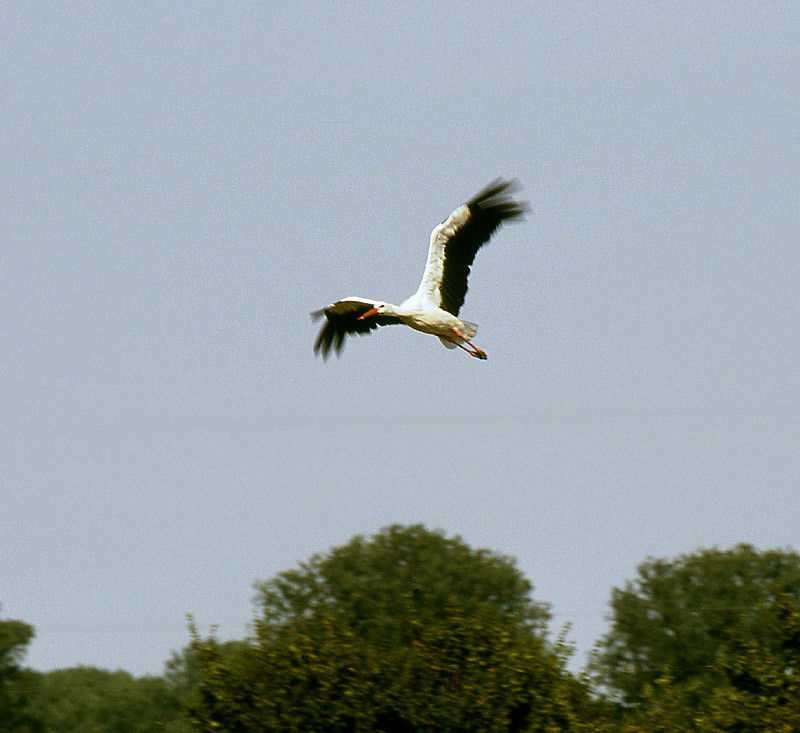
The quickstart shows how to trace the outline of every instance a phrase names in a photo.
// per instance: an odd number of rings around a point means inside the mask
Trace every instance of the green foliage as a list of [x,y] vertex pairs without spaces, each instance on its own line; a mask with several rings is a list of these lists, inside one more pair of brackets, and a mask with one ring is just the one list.
[[765,646],[753,637],[733,640],[720,656],[718,666],[727,683],[715,691],[699,721],[699,730],[714,732],[793,733],[800,731],[800,604],[786,592],[778,592],[771,603],[767,614],[770,643]]
[[[168,689],[180,702],[182,709],[187,709],[196,702],[200,683],[199,668],[196,650],[190,645],[180,652],[173,652],[172,656],[165,665],[164,680]],[[188,618],[191,624],[191,617]]]
[[23,659],[27,647],[34,635],[33,627],[19,620],[1,620],[0,625],[0,684],[13,677],[19,672],[19,664]]
[[620,731],[624,733],[798,733],[800,728],[800,605],[785,592],[777,591],[765,610],[771,626],[766,631],[771,643],[764,645],[754,636],[727,639],[720,650],[713,668],[719,674],[719,682],[710,693],[698,694],[697,684],[678,683],[666,675],[644,689],[641,700],[612,726],[602,727],[601,731]]
[[1,620],[0,625],[0,733],[13,731],[20,733],[38,730],[36,720],[27,714],[28,676],[19,668],[27,647],[34,635],[33,627],[19,620]]
[[360,537],[258,587],[259,612],[252,641],[232,649],[194,635],[194,647],[200,671],[200,693],[192,714],[201,730],[252,731],[564,731],[578,728],[577,710],[587,701],[584,688],[565,671],[566,651],[562,643],[551,648],[543,638],[547,609],[530,598],[531,587],[509,559],[481,550],[472,550],[461,541],[418,527],[392,526],[368,541]]
[[191,731],[572,731],[605,733],[800,733],[800,556],[792,552],[757,552],[745,544],[728,551],[704,550],[672,560],[648,560],[639,567],[637,579],[612,592],[613,625],[599,645],[586,678],[576,679],[565,670],[569,652],[562,638],[551,644],[545,637],[548,608],[532,599],[532,588],[512,560],[421,528],[391,526],[368,540],[359,537],[257,586],[257,611],[252,639],[224,642],[200,637],[190,623],[193,644],[167,662],[164,677],[134,678],[127,673],[80,667],[40,674],[20,667],[34,628],[20,621],[0,620],[0,733],[187,733]]
[[67,733],[71,731],[86,733],[186,733],[192,729],[181,708],[180,700],[163,679],[156,677],[135,678],[123,671],[114,672],[88,667],[77,667],[45,673],[33,673],[29,704],[32,712],[40,720],[43,733]]
[[130,674],[83,667],[41,673],[19,667],[27,646],[34,634],[33,627],[20,621],[0,621],[0,733],[112,733],[189,733],[192,729],[181,705],[180,696],[174,682],[156,677],[133,678]]
[[692,708],[710,697],[717,688],[726,685],[726,675],[719,663],[720,652],[735,639],[747,639],[762,650],[773,650],[777,642],[773,624],[775,589],[780,588],[792,599],[800,598],[800,556],[792,552],[772,551],[759,553],[746,544],[727,551],[705,550],[673,560],[650,559],[638,567],[638,579],[612,591],[612,628],[600,642],[592,663],[595,680],[605,685],[627,705],[641,705],[669,680],[669,686],[680,685],[685,707]]
[[[383,618],[388,624],[393,617],[398,617],[396,628],[382,627],[381,632],[398,633],[404,614],[397,611],[413,609],[414,616],[438,614],[450,598],[456,598],[466,613],[481,607],[488,607],[523,624],[543,629],[549,615],[545,606],[530,599],[532,587],[516,568],[513,560],[482,549],[473,550],[458,538],[446,538],[441,532],[430,532],[420,526],[404,527],[395,525],[386,529],[369,540],[359,537],[323,556],[315,555],[298,570],[281,573],[272,581],[258,585],[258,598],[264,623],[280,625],[282,621],[304,615],[316,606],[325,605],[338,608],[358,623],[364,619]],[[362,625],[361,634],[369,633],[371,621]]]

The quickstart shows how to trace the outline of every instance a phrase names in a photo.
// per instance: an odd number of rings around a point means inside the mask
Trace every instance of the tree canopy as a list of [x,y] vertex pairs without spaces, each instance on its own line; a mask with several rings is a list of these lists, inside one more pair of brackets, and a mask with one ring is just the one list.
[[29,673],[29,717],[37,719],[43,733],[55,732],[64,733],[109,733],[120,731],[127,733],[188,733],[191,729],[182,708],[180,699],[161,677],[146,677],[136,678],[124,671],[111,671],[89,667],[75,667],[43,673]]
[[674,684],[681,684],[690,695],[689,702],[707,699],[715,689],[726,684],[726,676],[720,665],[720,654],[737,641],[774,653],[779,643],[775,630],[773,601],[781,594],[793,602],[800,600],[800,557],[795,552],[774,550],[759,552],[749,545],[741,544],[730,550],[707,549],[673,559],[650,559],[639,565],[637,578],[622,589],[613,588],[611,602],[611,629],[600,642],[592,665],[596,678],[629,705],[641,703],[646,692],[666,677]]
[[83,733],[187,733],[192,729],[181,705],[181,696],[175,683],[168,678],[152,677],[135,678],[125,671],[114,672],[88,667],[78,667],[42,673],[20,667],[27,647],[34,634],[33,627],[19,620],[1,620],[0,625],[0,733],[68,733],[72,731]]
[[225,653],[213,639],[195,639],[201,682],[194,718],[202,730],[451,731],[569,730],[575,726],[575,707],[583,698],[583,688],[564,670],[565,650],[547,642],[543,633],[548,610],[531,598],[532,587],[508,558],[483,550],[473,550],[460,540],[419,527],[391,526],[368,540],[360,537],[258,586],[255,634],[248,644]]
[[0,620],[0,733],[128,732],[247,731],[569,731],[599,733],[800,733],[800,556],[788,550],[758,551],[746,544],[728,550],[704,549],[672,559],[647,559],[622,589],[613,589],[611,627],[599,644],[586,675],[576,679],[567,669],[568,648],[547,638],[548,607],[533,598],[533,588],[511,559],[418,526],[391,526],[368,539],[358,537],[256,586],[255,615],[250,638],[221,642],[191,630],[192,643],[168,662],[162,677],[135,678],[126,672],[80,667],[42,673],[21,667],[34,628],[20,620]]
[[621,715],[609,716],[605,724],[595,727],[596,733],[798,733],[800,726],[800,605],[786,593],[778,592],[768,605],[768,626],[765,630],[771,637],[771,643],[765,646],[755,639],[732,638],[722,643],[713,668],[718,674],[715,687],[698,696],[696,681],[677,683],[667,672],[643,689],[640,701],[630,707]]
[[20,666],[28,645],[34,636],[33,627],[19,620],[0,620],[0,733],[7,731],[31,731],[36,730],[34,721],[29,718],[26,711],[26,686],[24,680],[25,676]]

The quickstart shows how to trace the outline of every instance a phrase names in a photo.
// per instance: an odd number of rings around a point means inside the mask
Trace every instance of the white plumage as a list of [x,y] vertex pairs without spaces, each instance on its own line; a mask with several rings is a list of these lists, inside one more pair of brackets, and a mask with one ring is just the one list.
[[466,294],[470,267],[479,248],[488,241],[502,223],[519,217],[528,209],[525,203],[515,201],[509,197],[519,187],[516,182],[496,179],[466,203],[458,208],[432,231],[425,270],[417,292],[399,305],[358,297],[347,297],[311,314],[314,319],[326,318],[314,346],[314,351],[326,358],[332,350],[340,354],[347,334],[366,334],[378,326],[403,323],[419,331],[438,336],[446,347],[463,349],[476,358],[485,359],[487,354],[470,342],[477,332],[477,325],[457,318]]

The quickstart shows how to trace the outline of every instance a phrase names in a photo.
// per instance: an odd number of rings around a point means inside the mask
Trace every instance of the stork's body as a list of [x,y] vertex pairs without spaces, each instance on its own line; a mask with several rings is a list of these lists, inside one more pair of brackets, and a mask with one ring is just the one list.
[[514,182],[503,182],[498,179],[456,210],[432,231],[426,267],[417,292],[398,306],[365,298],[348,297],[311,314],[315,318],[325,316],[326,320],[315,343],[314,351],[326,358],[332,349],[339,355],[347,334],[366,334],[378,326],[402,323],[416,330],[438,336],[447,348],[460,347],[477,358],[486,359],[486,354],[470,342],[477,332],[477,325],[457,318],[466,293],[469,269],[479,248],[486,243],[503,221],[515,219],[525,211],[525,205],[507,197],[515,188]]

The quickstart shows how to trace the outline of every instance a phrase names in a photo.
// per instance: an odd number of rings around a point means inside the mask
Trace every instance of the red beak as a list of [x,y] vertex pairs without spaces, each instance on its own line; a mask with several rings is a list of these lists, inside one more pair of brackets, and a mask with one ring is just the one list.
[[378,313],[377,309],[373,307],[358,317],[357,320],[363,320],[370,317],[377,315]]

